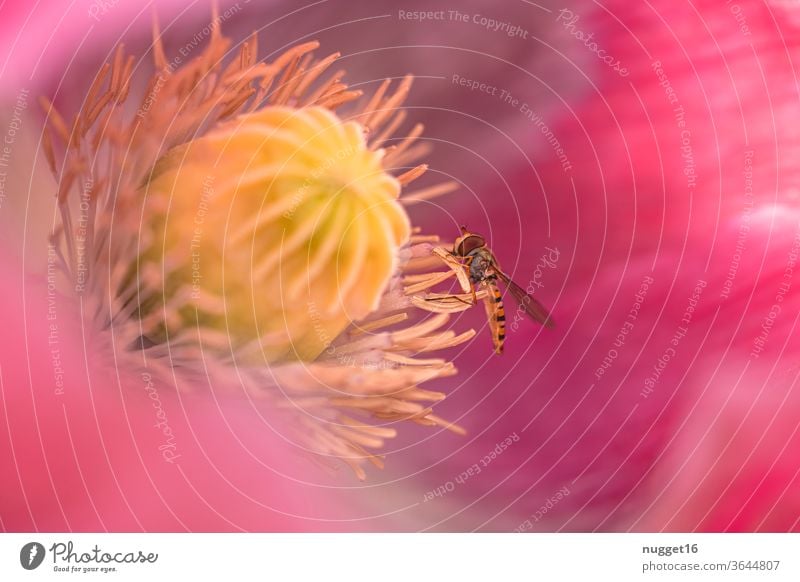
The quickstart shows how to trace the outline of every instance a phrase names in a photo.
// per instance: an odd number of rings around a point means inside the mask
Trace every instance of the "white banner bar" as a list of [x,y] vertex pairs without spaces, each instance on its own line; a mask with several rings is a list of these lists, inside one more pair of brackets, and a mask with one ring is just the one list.
[[0,580],[17,581],[69,580],[148,581],[160,580],[223,579],[231,581],[268,580],[382,581],[437,580],[479,581],[538,580],[683,580],[800,581],[800,535],[796,534],[4,534],[0,536]]

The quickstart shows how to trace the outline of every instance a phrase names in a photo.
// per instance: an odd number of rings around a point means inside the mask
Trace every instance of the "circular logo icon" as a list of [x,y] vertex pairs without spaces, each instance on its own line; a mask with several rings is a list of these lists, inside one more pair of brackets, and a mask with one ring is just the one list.
[[23,546],[20,552],[20,562],[23,568],[27,570],[32,570],[41,565],[45,557],[45,549],[43,545],[37,542],[30,542]]

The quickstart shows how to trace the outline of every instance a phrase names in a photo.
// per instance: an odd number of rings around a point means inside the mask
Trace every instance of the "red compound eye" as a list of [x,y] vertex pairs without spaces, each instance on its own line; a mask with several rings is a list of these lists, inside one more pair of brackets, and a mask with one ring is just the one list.
[[466,256],[471,252],[486,245],[485,239],[482,236],[474,234],[467,234],[457,239],[454,248],[454,254],[461,256]]

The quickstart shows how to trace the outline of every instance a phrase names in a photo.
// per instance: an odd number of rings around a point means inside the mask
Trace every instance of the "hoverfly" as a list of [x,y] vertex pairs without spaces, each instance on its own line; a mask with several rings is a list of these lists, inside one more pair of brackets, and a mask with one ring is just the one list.
[[484,300],[493,336],[494,349],[497,354],[502,353],[505,336],[505,315],[503,299],[497,284],[498,279],[502,280],[511,294],[519,304],[522,311],[534,320],[551,329],[555,325],[547,310],[536,300],[501,270],[498,263],[482,235],[469,232],[466,227],[461,226],[461,236],[456,239],[451,254],[466,268],[472,288],[473,304],[477,301],[475,287],[485,287],[488,295]]

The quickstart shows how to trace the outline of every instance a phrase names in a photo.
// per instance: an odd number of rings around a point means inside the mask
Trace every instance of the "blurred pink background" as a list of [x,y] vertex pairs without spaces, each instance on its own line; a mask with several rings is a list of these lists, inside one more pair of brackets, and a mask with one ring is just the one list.
[[[361,484],[345,470],[331,475],[289,453],[266,407],[199,387],[193,394],[158,393],[182,456],[166,462],[143,379],[92,355],[75,309],[60,309],[57,324],[64,388],[58,387],[48,317],[46,237],[54,218],[53,182],[38,147],[43,119],[35,100],[44,93],[66,112],[77,108],[95,72],[120,40],[141,57],[140,76],[150,73],[150,10],[158,10],[169,59],[196,38],[211,16],[208,3],[97,1],[6,3],[0,7],[0,130],[8,147],[0,185],[0,408],[1,527],[8,531],[350,531],[786,531],[800,529],[800,487],[797,297],[800,245],[798,51],[800,15],[788,2],[749,0],[631,2],[460,2],[457,17],[448,3],[325,1],[303,7],[286,1],[220,3],[223,31],[238,42],[257,29],[261,56],[267,58],[290,44],[318,38],[323,53],[341,51],[348,82],[365,89],[410,72],[418,78],[407,106],[412,121],[423,121],[432,146],[430,181],[447,176],[462,182],[462,191],[412,208],[412,219],[427,232],[453,237],[460,223],[486,235],[505,270],[551,309],[558,327],[550,332],[524,320],[515,325],[511,303],[506,354],[494,357],[482,310],[466,313],[455,324],[481,328],[475,340],[449,354],[462,373],[428,387],[450,394],[437,413],[468,428],[467,437],[405,425],[387,448],[387,468]],[[445,12],[428,20],[403,15],[420,10]],[[472,91],[458,80],[463,78],[486,86]]]

